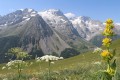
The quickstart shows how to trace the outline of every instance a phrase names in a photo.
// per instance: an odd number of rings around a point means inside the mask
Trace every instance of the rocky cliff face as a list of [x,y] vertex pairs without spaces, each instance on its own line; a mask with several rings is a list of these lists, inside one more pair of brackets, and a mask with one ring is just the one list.
[[33,47],[36,47],[38,49],[42,49],[42,50],[45,54],[49,54],[53,52],[55,52],[61,54],[59,53],[65,49],[65,48],[69,48],[70,46],[68,45],[55,33],[43,19],[38,15],[34,17],[33,17],[29,20],[27,24],[25,24],[26,29],[24,30],[24,34],[22,35],[22,39],[21,43],[22,41],[22,46],[25,47],[24,45],[27,43],[24,43],[24,41],[29,43],[26,45],[26,47],[27,51],[31,51]]

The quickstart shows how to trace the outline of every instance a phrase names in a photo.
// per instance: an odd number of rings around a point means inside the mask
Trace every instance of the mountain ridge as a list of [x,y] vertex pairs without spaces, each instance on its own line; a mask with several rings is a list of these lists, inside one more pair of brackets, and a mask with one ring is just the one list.
[[[61,52],[66,52],[63,50],[66,50],[75,49],[70,51],[76,51],[74,50],[80,51],[84,51],[90,49],[92,49],[94,46],[90,43],[85,40],[79,35],[77,31],[73,26],[72,24],[62,12],[58,10],[52,10],[54,12],[50,12],[51,10],[49,11],[49,14],[53,15],[54,18],[54,20],[52,20],[53,18],[49,19],[49,21],[53,22],[55,21],[55,23],[51,24],[36,11],[32,9],[25,9],[23,10],[18,10],[14,12],[1,17],[0,20],[0,39],[1,37],[0,44],[0,55],[2,55],[0,58],[2,59],[1,62],[3,62],[6,60],[5,55],[5,54],[8,50],[9,49],[15,47],[20,47],[25,50],[35,58],[36,54],[38,56],[46,55],[44,54],[50,54],[54,53],[56,55],[60,56],[61,54]],[[69,48],[71,49],[66,49]],[[72,56],[74,55],[73,53]],[[57,28],[54,28],[55,27]]]
[[[53,53],[58,55],[59,56],[61,55],[61,51],[62,52],[68,48],[74,49],[80,52],[80,53],[85,51],[93,49],[95,46],[91,43],[98,43],[99,40],[103,38],[101,37],[97,37],[95,36],[99,36],[104,28],[104,26],[105,24],[100,21],[91,19],[90,17],[82,16],[80,16],[72,18],[67,18],[62,11],[54,9],[51,9],[44,11],[39,12],[34,10],[35,9],[29,9],[25,8],[27,9],[18,10],[9,14],[0,17],[0,55],[4,55],[0,57],[6,56],[3,54],[7,52],[7,50],[13,47],[20,47],[22,48],[35,57],[36,55],[41,56],[45,54],[51,54]],[[119,22],[118,23],[114,25],[119,27],[115,29],[116,32],[120,34]],[[99,42],[98,46],[100,44]],[[70,50],[73,51],[75,50]]]

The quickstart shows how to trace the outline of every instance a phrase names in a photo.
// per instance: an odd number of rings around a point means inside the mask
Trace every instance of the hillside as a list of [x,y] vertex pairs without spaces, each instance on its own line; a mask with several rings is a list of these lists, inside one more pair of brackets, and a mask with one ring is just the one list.
[[[81,54],[77,56],[62,60],[58,61],[55,61],[55,64],[52,64],[51,67],[52,72],[52,76],[55,78],[56,75],[59,79],[54,79],[57,80],[62,80],[63,77],[69,80],[74,80],[72,79],[81,80],[89,80],[87,79],[92,80],[89,78],[94,77],[91,75],[95,73],[94,72],[98,70],[106,68],[102,65],[104,65],[104,63],[105,62],[101,61],[101,58],[99,54],[95,54],[91,52],[86,52],[88,53]],[[47,62],[41,62],[40,64],[36,63],[33,59],[32,61],[28,61],[28,62],[32,62],[34,63],[30,66],[24,69],[23,74],[28,76],[28,77],[33,75],[41,77],[43,80],[47,80],[42,78],[44,77],[42,76],[45,76],[47,72],[48,64]],[[117,72],[116,76],[114,80],[120,80],[120,53],[119,54],[120,50],[120,39],[117,40],[112,43],[111,48],[116,48],[116,51],[117,53],[115,58],[117,59]],[[4,69],[6,70],[1,70],[1,69],[4,64],[1,64],[0,67],[0,74],[1,76],[7,73],[8,75],[9,73],[9,76],[15,72],[16,74],[16,71],[12,69],[8,70]],[[28,74],[25,73],[27,72]]]

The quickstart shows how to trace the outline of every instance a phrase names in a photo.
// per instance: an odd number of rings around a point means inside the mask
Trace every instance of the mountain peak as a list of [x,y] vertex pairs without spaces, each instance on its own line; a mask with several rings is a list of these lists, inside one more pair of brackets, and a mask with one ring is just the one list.
[[21,11],[29,12],[29,13],[34,11],[37,12],[33,9],[29,8],[26,8],[22,10],[21,8]]
[[86,16],[80,16],[76,18],[84,21],[92,20],[91,19],[91,18]]
[[16,24],[25,20],[27,20],[27,21],[32,17],[37,15],[37,11],[33,10],[35,9],[25,8],[27,9],[23,9],[17,10],[13,12],[3,16],[2,17],[0,24],[1,25],[5,26],[10,25]]
[[[35,38],[36,34],[38,35],[37,30],[41,36],[48,36],[49,34],[49,36],[53,34],[53,33],[51,29],[42,18],[40,15],[36,15],[36,16],[30,18],[30,19],[27,23],[26,25],[29,30],[28,31],[26,34],[29,33],[35,34],[34,35]],[[31,36],[31,35],[30,34],[30,36]],[[37,37],[38,37],[38,36],[37,35]]]
[[40,15],[44,15],[42,14],[47,15],[52,15],[59,16],[63,16],[63,13],[58,9],[50,9],[45,11],[39,12]]
[[24,8],[26,9],[22,9],[16,10],[16,11],[11,13],[12,15],[12,13],[16,14],[16,13],[20,12],[24,14],[36,13],[38,12],[33,9],[29,8]]

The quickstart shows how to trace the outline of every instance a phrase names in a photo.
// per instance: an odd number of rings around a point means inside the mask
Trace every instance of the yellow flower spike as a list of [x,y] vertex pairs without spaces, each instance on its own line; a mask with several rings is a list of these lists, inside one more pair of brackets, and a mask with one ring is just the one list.
[[112,24],[113,22],[113,20],[111,19],[109,19],[105,22],[108,24]]
[[110,43],[111,43],[112,40],[109,38],[104,38],[102,42],[105,44]]
[[103,52],[101,54],[102,57],[106,57],[110,55],[110,52],[107,50],[103,50]]
[[103,45],[109,47],[111,43],[112,39],[108,38],[104,38],[102,42],[103,42]]
[[106,70],[102,70],[98,71],[97,75],[98,75],[96,79],[104,80],[102,79],[108,80],[112,80],[112,77],[115,75],[116,71],[116,61],[115,63],[116,59],[111,63],[111,62],[115,55],[115,50],[111,50],[110,48],[111,42],[112,44],[112,39],[110,37],[114,36],[113,28],[114,28],[113,22],[112,19],[108,19],[106,22],[106,24],[105,28],[103,32],[103,35],[106,37],[101,41],[103,42],[102,46],[103,44],[106,48],[104,51],[103,49],[100,55],[101,56],[103,61],[108,62],[106,63],[108,67]]
[[114,25],[112,24],[106,24],[106,28],[111,29],[115,28],[114,27]]
[[112,36],[114,34],[112,30],[108,28],[105,28],[103,34],[106,36]]

